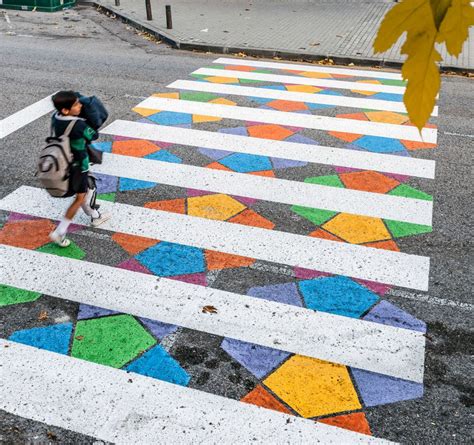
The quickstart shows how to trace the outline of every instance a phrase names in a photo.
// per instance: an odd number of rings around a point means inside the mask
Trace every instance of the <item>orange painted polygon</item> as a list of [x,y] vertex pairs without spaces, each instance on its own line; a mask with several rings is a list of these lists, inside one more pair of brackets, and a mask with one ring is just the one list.
[[161,201],[149,202],[144,205],[145,208],[149,208],[157,210],[161,210],[175,213],[184,214],[185,212],[185,199],[181,198],[179,199],[165,200]]
[[399,181],[374,171],[361,171],[359,172],[342,173],[339,176],[341,180],[347,188],[364,191],[378,193],[386,193],[400,184]]
[[153,143],[147,140],[127,140],[123,141],[114,141],[112,148],[112,152],[116,154],[137,157],[143,157],[150,154],[160,150],[160,147]]
[[258,385],[255,389],[241,399],[241,401],[247,403],[256,405],[265,408],[274,410],[288,414],[291,414],[290,410],[286,407],[260,385]]
[[23,220],[6,223],[0,232],[0,244],[6,244],[11,246],[29,249],[36,249],[50,242],[49,233],[54,230],[55,225],[52,221],[45,219],[41,219],[39,220]]
[[135,255],[140,252],[158,243],[159,240],[148,238],[132,235],[121,233],[115,233],[112,237],[113,240],[122,247],[125,251],[131,255]]
[[278,140],[282,140],[292,135],[294,132],[288,129],[278,125],[272,124],[265,124],[261,125],[253,125],[248,128],[248,132],[251,137],[255,137],[269,139]]
[[268,229],[273,229],[275,226],[275,224],[257,213],[250,209],[247,209],[230,219],[229,218],[229,222],[250,226],[263,228]]
[[346,429],[368,435],[372,435],[368,422],[363,411],[354,413],[332,417],[318,420],[318,422]]
[[256,260],[251,258],[214,251],[209,250],[205,250],[205,256],[207,265],[209,270],[220,270],[228,268],[248,267],[253,264]]

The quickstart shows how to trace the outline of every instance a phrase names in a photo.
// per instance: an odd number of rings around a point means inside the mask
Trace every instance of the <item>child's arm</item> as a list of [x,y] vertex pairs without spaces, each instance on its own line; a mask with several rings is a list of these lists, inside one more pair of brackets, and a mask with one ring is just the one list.
[[92,141],[94,136],[97,133],[83,121],[79,121],[76,125],[75,129],[80,135],[80,139],[71,139],[71,148],[74,153],[74,158],[79,164],[82,172],[87,172],[89,169],[89,157],[87,151],[87,145]]

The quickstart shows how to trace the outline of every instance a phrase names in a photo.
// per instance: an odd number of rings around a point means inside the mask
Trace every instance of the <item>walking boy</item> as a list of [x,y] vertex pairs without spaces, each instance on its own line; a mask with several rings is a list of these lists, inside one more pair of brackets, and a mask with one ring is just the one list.
[[73,162],[71,167],[68,193],[64,196],[75,196],[74,200],[56,228],[50,235],[50,239],[60,246],[65,247],[69,246],[70,242],[66,237],[67,230],[80,206],[86,214],[91,217],[91,224],[94,228],[109,219],[110,215],[101,213],[95,208],[90,206],[95,193],[95,189],[90,188],[88,179],[89,165],[89,157],[87,151],[87,146],[93,139],[95,131],[87,125],[84,119],[78,117],[81,111],[82,105],[73,91],[60,91],[53,96],[52,100],[57,112],[53,115],[52,124],[54,133],[58,137],[64,134],[71,121],[76,121],[69,135],[71,150],[73,154]]

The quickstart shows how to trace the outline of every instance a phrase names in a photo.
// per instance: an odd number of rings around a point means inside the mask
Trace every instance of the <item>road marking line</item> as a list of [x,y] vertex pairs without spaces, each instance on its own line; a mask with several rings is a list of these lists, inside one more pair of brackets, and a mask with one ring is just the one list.
[[474,304],[465,303],[447,299],[440,298],[428,295],[410,292],[405,291],[397,289],[392,289],[386,294],[390,296],[398,297],[419,302],[424,302],[436,305],[454,307],[460,309],[464,309],[470,311],[474,311]]
[[[401,113],[406,113],[407,111],[403,102],[396,102],[392,101],[341,96],[329,95],[284,91],[265,88],[249,87],[237,85],[220,84],[183,80],[177,80],[166,86],[169,88],[209,92],[213,93],[253,97],[290,101],[312,103],[373,110],[380,110]],[[436,106],[432,112],[432,116],[438,116],[438,107]]]
[[0,140],[17,130],[27,125],[33,121],[54,110],[54,107],[51,99],[52,95],[51,95],[7,117],[0,121]]
[[103,164],[93,166],[94,172],[115,176],[160,183],[178,187],[189,188],[233,195],[280,203],[354,214],[425,225],[431,225],[433,205],[432,201],[383,194],[307,183],[282,179],[262,177],[248,174],[224,171],[201,167],[128,156],[105,153]]
[[432,128],[423,128],[421,134],[416,127],[375,122],[296,113],[222,104],[207,103],[185,100],[156,97],[151,96],[136,106],[140,108],[162,111],[167,111],[212,116],[240,120],[307,128],[328,131],[333,131],[398,139],[432,143],[436,143],[437,137],[437,130]]
[[0,339],[0,364],[2,371],[0,407],[6,411],[19,416],[70,430],[108,442],[120,444],[151,444],[160,438],[160,442],[173,444],[218,443],[237,443],[241,444],[266,443],[388,444],[388,441],[252,405],[234,400],[117,369]]
[[443,132],[444,134],[449,135],[459,136],[463,137],[474,138],[474,135],[468,134],[459,133],[453,132]]
[[333,74],[351,75],[353,76],[383,79],[402,80],[402,76],[400,74],[383,71],[350,69],[324,66],[286,63],[272,62],[243,59],[220,58],[212,62],[218,64],[244,66],[275,69],[290,70],[309,72],[315,72]]
[[435,175],[435,164],[434,160],[428,160],[387,154],[375,153],[325,146],[272,140],[193,129],[182,128],[160,125],[150,125],[145,123],[117,120],[101,130],[101,134],[105,134],[158,141],[204,148],[267,156],[306,162],[310,162],[345,167],[378,171],[433,179]]
[[[415,255],[327,240],[220,221],[104,201],[99,201],[104,211],[112,213],[113,218],[101,225],[101,229],[140,236],[243,256],[320,271],[426,291],[428,286],[429,270],[429,258]],[[54,199],[41,189],[23,186],[0,200],[0,209],[13,212],[59,220],[70,203],[70,199]],[[82,213],[78,219],[79,224],[89,225],[89,219]]]
[[[307,309],[216,289],[102,265],[14,247],[0,245],[0,250],[3,263],[2,280],[5,284],[65,299],[177,325],[191,329],[342,364],[369,371],[422,383],[425,339],[422,333],[372,322]],[[215,306],[217,313],[210,315],[201,311],[207,305]],[[84,292],[85,281],[94,292]]]
[[368,83],[327,79],[300,77],[302,76],[281,75],[232,70],[205,68],[201,68],[191,73],[191,74],[207,76],[214,76],[239,79],[254,80],[265,82],[284,83],[294,85],[308,85],[320,87],[326,87],[338,89],[361,91],[380,92],[403,95],[405,91],[405,87]]

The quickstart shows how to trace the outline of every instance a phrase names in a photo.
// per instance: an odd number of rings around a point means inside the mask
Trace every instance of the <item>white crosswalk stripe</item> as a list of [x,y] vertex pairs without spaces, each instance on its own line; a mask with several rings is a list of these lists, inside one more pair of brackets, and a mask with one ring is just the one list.
[[[305,308],[96,263],[0,244],[0,283],[61,299],[98,307],[337,364],[417,384],[423,384],[425,337],[422,332]],[[0,339],[0,366],[2,370],[0,410],[119,444],[154,442],[158,436],[164,442],[179,443],[217,443],[390,443],[379,439],[140,375]],[[100,227],[108,237],[113,233],[136,236],[238,256],[371,282],[426,291],[428,287],[430,261],[427,257],[172,212],[100,200],[101,210],[114,216]],[[433,202],[427,200],[260,176],[104,152],[103,164],[93,166],[93,172],[122,178],[336,212],[426,226],[432,223]],[[186,147],[236,152],[341,167],[433,179],[436,165],[431,160],[302,143],[281,141],[154,124],[117,120],[102,130],[102,134],[182,145]],[[421,133],[413,126],[341,118],[152,96],[137,104],[137,109],[191,114],[327,131],[436,144],[437,129],[424,128]],[[214,63],[227,65],[225,69],[201,68],[192,74],[402,95],[406,89],[397,82],[369,82],[381,79],[400,81],[398,73],[240,59],[218,58]],[[403,113],[407,112],[402,102],[374,98],[325,95],[179,79],[167,87],[181,90]],[[55,199],[39,188],[22,186],[0,200],[0,210],[58,221],[71,199]],[[307,72],[308,76],[273,74],[227,69],[238,66]],[[317,78],[318,73],[366,77],[369,83],[344,79]],[[74,223],[87,226],[90,219],[81,213]],[[215,313],[203,311],[204,306],[214,307]],[[95,233],[84,229],[77,236]],[[84,292],[85,281],[93,292]]]
[[[286,91],[266,88],[261,88],[236,85],[208,83],[204,82],[183,80],[177,80],[168,85],[167,88],[223,94],[280,100],[345,107],[406,113],[407,111],[404,102],[343,96],[315,94],[310,93]],[[435,107],[431,116],[438,116],[438,107]]]
[[423,200],[320,185],[218,170],[134,157],[105,153],[103,164],[94,166],[93,170],[98,173],[123,177],[145,181],[158,182],[169,185],[228,194],[261,200],[355,214],[394,220],[417,224],[432,225],[432,201]]
[[[104,211],[112,213],[115,217],[101,225],[103,229],[207,249],[320,271],[421,290],[428,290],[429,258],[420,256],[314,238],[306,236],[184,215],[123,204],[99,201]],[[22,186],[0,201],[0,209],[20,213],[27,213],[36,217],[58,219],[63,215],[69,204],[69,199],[58,200],[50,197],[45,191],[37,188]],[[88,225],[88,218],[83,215],[78,220],[81,224]],[[291,249],[282,249],[282,246],[291,246]]]
[[[0,252],[5,263],[1,279],[7,284],[61,298],[160,321],[273,348],[277,345],[282,350],[338,363],[411,381],[422,382],[423,372],[424,336],[418,332],[306,309],[164,278],[158,281],[154,276],[77,260],[58,257],[29,250],[0,245]],[[218,312],[212,315],[201,312],[205,305],[213,305]],[[83,293],[85,281],[94,292]]]
[[432,128],[423,128],[421,133],[413,126],[382,123],[369,121],[355,120],[315,115],[309,115],[289,112],[285,112],[248,107],[211,103],[202,103],[193,101],[156,97],[150,97],[138,104],[137,108],[147,109],[159,111],[167,111],[212,116],[231,119],[283,125],[329,131],[344,132],[374,136],[430,143],[436,143],[437,137],[437,130]]
[[386,93],[403,95],[405,91],[406,87],[386,85],[374,83],[367,83],[319,78],[311,78],[292,75],[283,75],[221,69],[205,68],[201,68],[191,73],[199,76],[218,77],[225,77],[235,79],[255,80],[265,82],[284,83],[294,85],[306,85],[339,89]]
[[218,150],[224,148],[229,151],[241,153],[260,155],[305,162],[309,162],[390,173],[433,179],[435,174],[435,162],[431,160],[406,157],[395,155],[375,153],[325,146],[273,140],[229,134],[208,131],[142,123],[121,120],[117,120],[101,130],[101,133],[110,135],[157,141]]
[[264,443],[387,444],[391,442],[365,435],[251,405],[132,373],[126,373],[120,370],[26,346],[0,339],[0,366],[2,370],[0,408],[20,416],[71,430],[116,444],[154,444],[159,436],[160,442],[174,444],[217,443],[234,443],[245,444]]
[[245,59],[219,58],[212,63],[219,64],[264,68],[284,70],[292,70],[304,72],[309,72],[345,75],[381,79],[402,80],[402,76],[398,73],[375,70],[363,70],[351,68],[341,68],[330,66],[275,62]]

